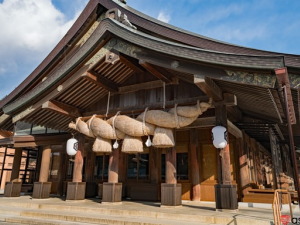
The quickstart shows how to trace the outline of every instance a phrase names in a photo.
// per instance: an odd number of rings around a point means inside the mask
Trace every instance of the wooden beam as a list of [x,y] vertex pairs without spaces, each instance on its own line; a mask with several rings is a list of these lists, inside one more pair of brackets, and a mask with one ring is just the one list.
[[[131,114],[129,115],[135,114],[139,114],[145,111],[145,108],[154,109],[162,109],[163,103],[164,102],[154,102],[151,104],[139,105],[126,107],[122,107],[111,109],[109,115],[107,116],[114,116],[118,111],[122,111],[122,115]],[[188,106],[186,105],[192,105],[196,104],[199,99],[200,103],[202,101],[208,102],[209,99],[205,96],[199,96],[197,97],[189,98],[173,100],[171,101],[166,101],[165,105],[166,105],[165,109],[172,108],[173,108],[175,104]],[[101,115],[105,116],[106,110],[100,110],[96,111],[92,111],[83,113],[85,117],[82,119],[92,117],[90,116],[94,114]]]
[[140,60],[139,63],[140,65],[153,75],[159,79],[166,83],[170,83],[172,82],[167,76],[163,74],[159,71],[153,67],[154,66],[144,61]]
[[[286,90],[287,100],[286,104],[288,108],[288,115],[290,119],[290,121],[292,125],[297,123],[296,119],[294,106],[293,101],[290,84],[287,68],[284,67],[284,68],[275,69],[275,73],[277,78],[278,84],[279,82],[280,87],[284,87],[285,85]],[[286,102],[284,98],[282,102]]]
[[0,124],[4,123],[6,121],[10,118],[10,115],[4,114],[3,113],[0,117]]
[[242,131],[231,122],[232,121],[227,120],[228,130],[229,134],[230,133],[237,138],[242,138],[243,136],[243,135]]
[[137,62],[130,58],[129,58],[122,54],[118,55],[120,56],[120,61],[128,67],[135,71],[135,72],[142,73],[146,72],[146,70]]
[[[163,81],[159,80],[154,80],[156,81],[152,81],[141,83],[139,83],[132,85],[125,86],[119,87],[119,93],[121,94],[125,93],[134,92],[139,90],[143,90],[157,88],[163,87]],[[173,82],[169,84],[178,84],[178,82]]]
[[187,129],[197,128],[208,127],[212,127],[216,126],[216,118],[214,117],[201,117],[203,118],[198,118],[191,124],[185,127],[181,128],[182,130]]
[[222,91],[216,83],[211,79],[210,78],[197,75],[194,75],[194,83],[208,96],[212,98],[215,102],[220,101],[224,100],[223,99]]
[[65,104],[64,103],[53,100],[52,101],[48,101],[44,103],[43,102],[42,108],[51,110],[63,115],[68,116],[73,118],[76,117],[80,117],[81,115],[80,111],[75,107]]
[[93,83],[100,87],[101,87],[111,92],[118,92],[118,85],[112,81],[106,78],[102,75],[94,71],[89,71],[91,72],[85,73],[83,77]]

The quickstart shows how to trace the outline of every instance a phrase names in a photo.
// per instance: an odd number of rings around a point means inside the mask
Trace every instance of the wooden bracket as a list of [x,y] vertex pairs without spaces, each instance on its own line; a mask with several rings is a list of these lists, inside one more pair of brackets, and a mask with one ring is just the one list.
[[223,99],[222,91],[219,87],[211,78],[207,77],[200,76],[198,75],[194,75],[194,84],[196,84],[205,94],[211,98],[216,102],[218,101],[222,101]]
[[140,65],[153,75],[159,79],[166,83],[171,83],[172,81],[172,80],[168,78],[169,77],[163,74],[150,64],[144,61],[140,60],[139,63]]
[[53,100],[49,101],[48,101],[44,103],[43,102],[42,108],[44,109],[48,109],[56,112],[63,115],[68,116],[73,118],[80,117],[81,115],[80,111],[75,107],[69,105]]

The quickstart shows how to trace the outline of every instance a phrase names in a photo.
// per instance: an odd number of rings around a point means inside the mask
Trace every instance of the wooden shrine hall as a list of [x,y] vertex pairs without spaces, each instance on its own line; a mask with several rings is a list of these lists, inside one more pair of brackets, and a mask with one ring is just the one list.
[[181,205],[181,200],[204,201],[216,201],[216,209],[238,209],[238,202],[257,202],[270,203],[275,189],[299,192],[298,164],[300,145],[300,56],[254,49],[233,45],[195,34],[159,21],[129,7],[124,1],[112,0],[90,0],[78,19],[58,44],[33,72],[14,90],[0,102],[0,147],[1,183],[6,197],[19,197],[21,192],[31,193],[33,198],[48,198],[54,195],[65,196],[67,200],[77,200],[99,196],[102,202],[120,202],[124,200],[156,201],[167,206]]

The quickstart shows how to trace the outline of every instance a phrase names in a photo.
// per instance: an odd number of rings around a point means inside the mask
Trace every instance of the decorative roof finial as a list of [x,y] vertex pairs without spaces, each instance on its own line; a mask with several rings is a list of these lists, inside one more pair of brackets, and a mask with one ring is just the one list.
[[125,4],[126,4],[126,0],[118,0],[121,2]]

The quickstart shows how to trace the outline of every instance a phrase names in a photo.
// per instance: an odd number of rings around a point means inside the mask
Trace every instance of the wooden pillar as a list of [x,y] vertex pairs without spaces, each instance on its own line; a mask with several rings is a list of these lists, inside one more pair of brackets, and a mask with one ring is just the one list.
[[198,138],[199,138],[197,129],[191,129],[190,132],[190,159],[191,167],[190,165],[191,170],[191,174],[192,192],[192,201],[200,201],[201,197],[200,177],[199,160],[197,152],[198,147],[199,149],[199,145]]
[[16,147],[15,152],[13,163],[11,177],[10,181],[11,180],[12,182],[16,182],[20,181],[19,176],[21,162],[22,156],[22,148],[17,148]]
[[122,196],[122,183],[118,183],[118,179],[119,175],[118,176],[119,170],[119,154],[120,150],[118,149],[113,149],[111,154],[110,155],[109,159],[108,174],[108,182],[103,182],[103,187],[102,202],[110,203],[117,202],[121,202]]
[[94,177],[95,158],[95,154],[92,150],[92,145],[89,145],[89,149],[86,152],[85,170],[86,186],[86,197],[95,197],[97,194],[97,186]]
[[67,145],[63,144],[62,151],[60,154],[60,162],[58,174],[58,194],[61,196],[65,195],[65,182],[67,170],[67,166],[69,162],[67,159],[67,155],[65,151]]
[[175,184],[177,183],[177,179],[176,162],[176,148],[170,148],[166,150],[166,183],[169,184]]
[[118,168],[119,161],[119,149],[113,149],[112,152],[109,157],[108,175],[108,183],[118,183],[118,175],[119,167]]
[[33,191],[32,198],[42,199],[43,198],[49,198],[51,189],[51,182],[48,182],[49,172],[50,165],[51,159],[51,146],[43,146],[42,153],[41,163],[39,177],[39,182],[35,182],[34,185]]
[[[230,158],[229,138],[228,137],[230,135],[227,135],[227,146],[223,149],[219,149],[219,155],[218,166],[219,176],[222,175],[218,179],[220,184],[215,185],[216,209],[221,211],[224,210],[235,210],[238,208],[238,204],[237,200],[238,198],[237,193],[237,189],[236,185],[232,185],[231,177]],[[225,127],[228,132],[227,123],[227,111],[226,106],[223,102],[215,103],[216,124]]]
[[51,156],[51,147],[49,146],[44,146],[42,152],[42,158],[40,171],[39,176],[39,182],[47,182],[48,180],[50,164]]
[[176,206],[181,205],[181,197],[182,193],[181,189],[181,184],[177,184],[177,180],[176,161],[176,148],[174,147],[175,148],[170,148],[166,150],[166,183],[162,183],[161,186],[161,206]]
[[[14,157],[12,171],[11,178],[11,182],[7,182],[5,185],[4,196],[7,197],[19,197],[20,195],[22,183],[21,182],[19,179],[19,174],[22,156],[22,149],[20,148],[16,148]],[[4,161],[3,163],[5,163]],[[1,178],[2,180],[2,177]]]
[[85,197],[86,183],[81,181],[83,180],[82,174],[84,158],[84,150],[85,138],[83,134],[79,134],[77,138],[78,142],[78,148],[77,152],[75,156],[73,172],[73,177],[72,182],[68,182],[67,191],[67,195],[66,200],[83,200]]
[[75,156],[73,172],[73,177],[72,182],[82,182],[82,177],[84,157],[84,143],[85,139],[83,135],[80,135],[78,139],[78,148],[77,152]]

